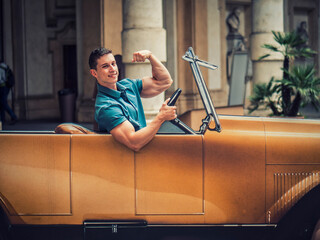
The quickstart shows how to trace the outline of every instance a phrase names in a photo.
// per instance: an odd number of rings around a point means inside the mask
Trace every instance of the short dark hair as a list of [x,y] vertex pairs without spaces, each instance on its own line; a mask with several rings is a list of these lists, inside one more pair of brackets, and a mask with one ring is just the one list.
[[97,60],[101,57],[107,54],[112,53],[112,50],[102,47],[99,47],[99,48],[94,49],[91,53],[89,57],[89,63],[90,69],[95,69],[96,71],[97,67]]

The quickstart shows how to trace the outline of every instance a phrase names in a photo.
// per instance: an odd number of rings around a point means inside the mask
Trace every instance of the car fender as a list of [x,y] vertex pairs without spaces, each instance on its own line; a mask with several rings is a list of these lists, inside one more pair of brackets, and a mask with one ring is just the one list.
[[277,226],[272,233],[274,235],[269,239],[311,239],[314,230],[316,225],[320,218],[320,184],[312,189],[297,202],[280,220]]

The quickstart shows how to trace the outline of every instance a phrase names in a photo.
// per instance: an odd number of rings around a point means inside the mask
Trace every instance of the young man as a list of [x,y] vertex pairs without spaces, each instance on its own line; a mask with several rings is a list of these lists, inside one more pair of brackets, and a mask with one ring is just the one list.
[[157,132],[164,121],[173,119],[177,117],[175,106],[167,106],[169,98],[163,103],[156,117],[147,126],[141,100],[141,97],[149,98],[157,95],[168,89],[172,85],[172,80],[168,71],[164,66],[150,51],[146,50],[134,52],[132,62],[145,62],[148,58],[152,67],[152,76],[147,76],[140,79],[133,80],[129,79],[124,79],[118,82],[118,68],[114,57],[111,50],[103,48],[93,50],[89,58],[90,73],[97,79],[98,85],[98,93],[96,99],[95,118],[98,123],[100,131],[111,133],[114,138],[134,151],[138,151],[149,142],[150,142]]

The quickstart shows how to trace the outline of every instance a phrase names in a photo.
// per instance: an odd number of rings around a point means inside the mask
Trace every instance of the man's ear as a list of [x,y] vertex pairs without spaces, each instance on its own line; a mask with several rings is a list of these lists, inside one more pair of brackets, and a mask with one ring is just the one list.
[[97,73],[95,69],[90,69],[90,72],[93,77],[97,78]]

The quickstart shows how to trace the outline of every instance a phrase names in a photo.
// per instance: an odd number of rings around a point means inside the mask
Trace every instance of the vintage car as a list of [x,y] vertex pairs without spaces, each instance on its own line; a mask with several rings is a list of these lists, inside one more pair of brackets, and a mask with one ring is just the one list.
[[[91,132],[77,125],[60,125],[55,132],[28,132],[0,131],[0,239],[182,239],[320,239],[320,124],[319,120],[217,115],[201,73],[199,65],[214,69],[214,65],[198,59],[190,47],[183,59],[189,62],[204,105],[205,115],[197,130],[178,119],[165,123],[151,142],[140,151],[134,152],[118,142],[109,134]],[[179,90],[172,98],[174,103],[179,94]]]

